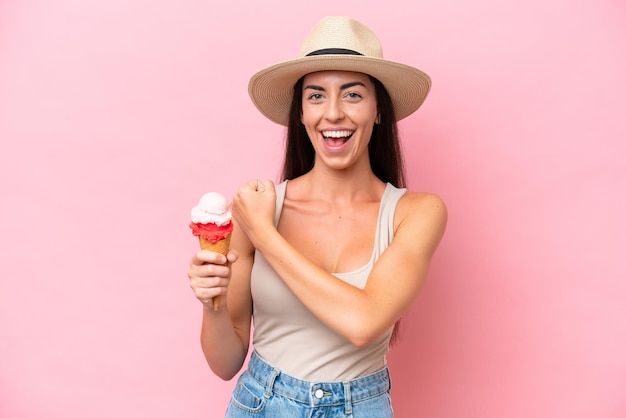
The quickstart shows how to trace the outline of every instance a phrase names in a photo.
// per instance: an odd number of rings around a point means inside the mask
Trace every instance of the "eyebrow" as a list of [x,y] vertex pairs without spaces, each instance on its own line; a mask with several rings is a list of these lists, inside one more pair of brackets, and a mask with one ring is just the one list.
[[[340,86],[340,90],[344,90],[355,86],[361,86],[366,87],[365,84],[359,81],[355,81],[353,82],[349,82],[344,84]],[[324,91],[326,90],[322,87],[317,85],[308,85],[303,89],[311,89],[319,91]]]

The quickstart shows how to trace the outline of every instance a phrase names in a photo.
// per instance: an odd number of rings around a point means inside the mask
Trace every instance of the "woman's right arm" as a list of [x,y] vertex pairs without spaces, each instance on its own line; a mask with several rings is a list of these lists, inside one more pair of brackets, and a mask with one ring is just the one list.
[[[206,359],[212,371],[223,380],[230,380],[239,372],[247,356],[250,340],[252,301],[250,289],[250,277],[254,256],[254,249],[248,239],[235,225],[231,240],[231,250],[227,257],[210,251],[200,251],[192,257],[188,274],[191,286],[197,298],[203,303],[203,315],[201,331],[201,346]],[[220,305],[217,311],[213,309],[212,298],[220,294]]]

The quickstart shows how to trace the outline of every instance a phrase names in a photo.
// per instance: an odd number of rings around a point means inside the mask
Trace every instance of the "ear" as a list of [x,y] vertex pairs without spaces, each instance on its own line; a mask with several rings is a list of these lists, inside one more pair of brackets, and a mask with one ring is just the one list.
[[381,122],[381,118],[380,113],[378,113],[375,120],[375,124],[380,124]]

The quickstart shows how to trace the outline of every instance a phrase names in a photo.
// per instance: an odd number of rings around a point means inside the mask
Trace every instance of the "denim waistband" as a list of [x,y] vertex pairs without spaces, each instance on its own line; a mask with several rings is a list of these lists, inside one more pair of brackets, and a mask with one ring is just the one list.
[[272,392],[291,399],[308,405],[312,407],[337,405],[346,404],[346,411],[351,410],[351,404],[357,402],[377,396],[390,391],[391,386],[389,372],[387,367],[369,375],[354,379],[340,382],[311,382],[295,378],[282,372],[264,361],[257,353],[253,351],[248,366],[248,373],[256,380],[266,388],[266,396],[271,396]]

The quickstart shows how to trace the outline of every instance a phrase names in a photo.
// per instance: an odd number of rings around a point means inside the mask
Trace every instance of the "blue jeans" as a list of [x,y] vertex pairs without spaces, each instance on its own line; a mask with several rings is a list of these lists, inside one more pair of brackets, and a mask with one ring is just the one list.
[[310,382],[298,379],[285,374],[268,364],[253,352],[248,365],[248,370],[241,375],[233,392],[230,404],[226,412],[225,418],[248,418],[252,417],[285,418],[336,418],[340,417],[361,418],[393,418],[390,396],[390,376],[386,367],[370,375],[356,379],[342,382]]

